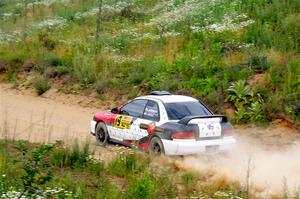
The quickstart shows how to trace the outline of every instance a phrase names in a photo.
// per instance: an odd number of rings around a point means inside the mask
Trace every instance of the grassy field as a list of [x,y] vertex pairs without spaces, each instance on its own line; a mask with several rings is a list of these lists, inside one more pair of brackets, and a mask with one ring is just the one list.
[[252,122],[265,123],[280,116],[299,122],[300,116],[300,14],[300,0],[281,1],[281,0],[173,0],[166,1],[152,0],[127,0],[123,1],[111,0],[103,0],[99,40],[95,39],[98,0],[24,0],[0,0],[0,69],[2,80],[15,82],[16,86],[23,84],[34,87],[40,95],[54,85],[62,92],[78,92],[88,94],[96,92],[100,95],[109,91],[115,95],[125,95],[130,98],[152,90],[163,89],[176,93],[187,94],[197,97],[219,112],[228,114],[233,122],[239,123]]
[[150,157],[146,154],[134,151],[122,154],[120,154],[111,161],[96,160],[89,149],[89,145],[87,144],[81,147],[75,143],[71,146],[67,147],[57,145],[41,144],[34,144],[23,141],[17,141],[1,140],[0,145],[0,198],[47,198],[51,199],[76,198],[133,198],[137,199],[164,198],[190,198],[194,197],[199,198],[232,199],[247,198],[247,192],[245,188],[237,183],[230,183],[225,179],[212,183],[209,174],[196,172],[182,169],[175,165],[175,161],[156,157]]

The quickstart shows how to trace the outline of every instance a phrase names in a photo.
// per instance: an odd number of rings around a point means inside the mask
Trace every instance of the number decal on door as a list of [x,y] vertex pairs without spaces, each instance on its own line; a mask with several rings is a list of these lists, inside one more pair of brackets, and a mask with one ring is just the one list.
[[119,115],[115,118],[114,125],[118,128],[125,129],[129,129],[131,125],[132,121],[132,117],[129,116]]

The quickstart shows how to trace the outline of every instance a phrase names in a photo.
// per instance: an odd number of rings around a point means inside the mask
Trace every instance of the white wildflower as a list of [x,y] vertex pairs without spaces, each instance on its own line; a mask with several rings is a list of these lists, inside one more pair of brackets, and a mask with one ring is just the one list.
[[98,12],[98,8],[93,8],[85,12],[79,12],[75,14],[75,19],[79,19],[88,17],[96,15]]
[[162,36],[169,37],[175,37],[181,34],[177,32],[166,32],[162,34],[164,35]]
[[[113,5],[102,4],[102,15],[107,15],[121,12],[121,10],[130,5],[132,5],[126,2],[120,1]],[[99,9],[98,7],[94,7],[84,12],[79,12],[75,14],[75,19],[80,19],[88,17],[95,16],[97,14],[98,14]]]
[[110,59],[115,63],[131,62],[137,62],[142,60],[144,58],[142,57],[137,57],[139,56],[134,57],[130,57],[122,55],[114,55],[110,56]]
[[28,7],[30,7],[34,5],[50,6],[55,3],[60,3],[64,5],[67,5],[68,4],[70,0],[39,0],[41,1],[36,1],[32,3],[27,4]]
[[66,19],[65,19],[61,17],[53,17],[55,18],[50,18],[43,21],[37,23],[31,24],[31,27],[38,29],[49,28],[47,29],[57,28],[61,28],[67,25],[68,24]]
[[20,36],[22,32],[20,30],[16,30],[10,33],[3,32],[0,28],[0,44],[4,44],[10,42],[20,42],[21,40]]
[[169,11],[165,12],[157,17],[151,19],[149,23],[145,24],[147,26],[153,26],[158,25],[165,26],[169,26],[179,22],[181,22],[189,18],[202,12],[210,7],[214,7],[215,5],[218,1],[217,0],[203,1],[191,0],[187,0],[181,5],[172,9]]
[[14,7],[18,8],[22,8],[24,5],[22,3],[18,3],[14,5],[16,6]]
[[240,44],[238,47],[238,48],[245,49],[253,47],[255,45],[252,43],[247,43],[243,44]]
[[215,23],[208,25],[204,27],[192,26],[190,27],[193,32],[213,31],[216,32],[233,31],[237,31],[246,27],[254,23],[255,21],[251,19],[246,19],[248,18],[247,15],[243,14],[237,15],[235,13],[231,13],[224,16],[223,21],[219,23]]
[[14,13],[3,13],[2,16],[2,20],[7,20],[14,15],[12,14]]

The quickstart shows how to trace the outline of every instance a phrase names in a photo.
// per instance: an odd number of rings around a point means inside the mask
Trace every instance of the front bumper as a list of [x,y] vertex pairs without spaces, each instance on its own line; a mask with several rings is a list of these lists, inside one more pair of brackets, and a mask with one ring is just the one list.
[[189,141],[185,140],[184,141],[174,140],[170,140],[162,139],[163,147],[164,145],[164,150],[166,155],[193,155],[207,152],[207,148],[216,146],[218,151],[216,152],[224,152],[228,151],[235,145],[236,141],[234,137],[232,136],[227,136],[229,137],[224,137],[221,139],[203,140],[199,141],[193,140]]
[[97,122],[93,120],[90,122],[90,131],[92,135],[95,135],[95,133]]

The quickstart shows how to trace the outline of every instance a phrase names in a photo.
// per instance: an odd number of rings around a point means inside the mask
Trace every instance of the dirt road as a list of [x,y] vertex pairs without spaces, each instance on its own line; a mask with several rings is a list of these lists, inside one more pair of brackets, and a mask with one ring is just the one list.
[[[95,138],[89,134],[89,124],[94,112],[106,109],[114,102],[102,102],[98,99],[84,96],[60,94],[52,89],[39,98],[32,90],[28,89],[17,90],[11,89],[11,85],[0,83],[0,136],[18,139],[25,139],[34,142],[59,142],[70,143],[77,139],[81,141],[89,140],[91,144],[96,150],[96,155],[101,158],[106,159],[112,157],[112,153],[116,154],[119,152],[127,149],[115,145],[111,145],[106,148],[96,147]],[[251,166],[250,184],[262,186],[265,185],[269,188],[280,190],[285,179],[289,187],[294,190],[300,186],[300,134],[298,130],[290,128],[284,121],[276,121],[270,127],[266,128],[251,126],[241,126],[235,128],[237,133],[238,144],[235,150],[226,157],[214,157],[213,160],[199,157],[188,157],[179,162],[186,168],[190,168],[204,172],[209,172],[213,169],[217,180],[221,175],[221,179],[225,178],[237,180],[243,184],[245,181],[248,167]]]
[[82,108],[81,106],[61,104],[61,102],[57,102],[53,100],[41,97],[37,97],[29,94],[25,95],[18,91],[9,89],[7,85],[0,85],[0,94],[1,98],[0,103],[0,108],[1,118],[0,118],[2,129],[2,136],[7,136],[11,138],[26,139],[36,142],[46,142],[59,140],[68,141],[77,138],[81,140],[89,138],[89,122],[95,110],[88,108]]
[[94,137],[89,134],[90,127],[89,124],[95,112],[108,108],[107,103],[95,102],[96,99],[79,96],[60,94],[56,93],[55,90],[51,90],[38,98],[33,90],[24,89],[20,90],[12,89],[10,84],[0,84],[0,135],[2,138],[6,137],[14,139],[19,139],[28,140],[32,142],[55,143],[72,144],[76,139],[80,142],[90,142],[90,145],[96,156],[101,159],[109,159],[113,157],[112,155],[128,149],[120,146],[110,145],[107,148],[97,147]]

